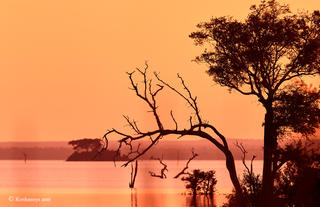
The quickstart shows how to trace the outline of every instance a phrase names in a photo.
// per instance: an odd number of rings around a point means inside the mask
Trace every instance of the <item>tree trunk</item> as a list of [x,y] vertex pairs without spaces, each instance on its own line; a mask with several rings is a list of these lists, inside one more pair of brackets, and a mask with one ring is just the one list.
[[244,194],[241,187],[239,180],[237,176],[234,160],[232,153],[228,150],[225,152],[226,160],[226,166],[228,170],[229,174],[230,177],[236,192],[236,194],[240,199],[240,201],[243,202],[239,205],[245,207],[247,202],[247,198]]
[[136,178],[137,174],[138,166],[138,160],[135,160],[135,166],[134,168],[132,164],[131,167],[131,179],[129,183],[129,187],[132,188],[134,188]]
[[262,206],[264,207],[268,207],[272,206],[273,202],[273,195],[274,179],[272,165],[273,167],[273,153],[276,147],[276,137],[275,128],[273,124],[274,115],[273,114],[272,105],[270,104],[266,109],[265,119],[264,136],[264,157],[263,170],[262,191]]

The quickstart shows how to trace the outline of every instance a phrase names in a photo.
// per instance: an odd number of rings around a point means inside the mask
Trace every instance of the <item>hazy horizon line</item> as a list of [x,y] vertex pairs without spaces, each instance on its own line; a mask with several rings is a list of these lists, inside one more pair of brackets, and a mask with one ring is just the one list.
[[[60,141],[54,140],[42,140],[36,141],[38,140],[22,140],[24,141],[16,140],[11,140],[1,141],[0,139],[0,143],[4,143],[19,142],[28,142],[26,143],[35,142],[68,142],[72,140],[79,140],[77,139],[71,139],[69,140],[58,140]],[[164,139],[162,140],[169,141],[202,141],[206,141],[208,140],[200,139],[192,139],[189,138],[185,139],[174,139],[176,140],[170,139]],[[225,138],[228,140],[247,140],[263,140],[263,138]],[[78,139],[86,139],[84,138],[90,139],[94,139],[97,137],[83,137]],[[117,140],[108,140],[112,142],[115,141],[119,141]],[[140,140],[143,141],[148,141],[146,140]]]

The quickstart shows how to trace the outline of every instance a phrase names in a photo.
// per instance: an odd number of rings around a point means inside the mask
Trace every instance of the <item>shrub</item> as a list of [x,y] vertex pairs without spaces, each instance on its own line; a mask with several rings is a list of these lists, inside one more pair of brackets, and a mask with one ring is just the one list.
[[186,186],[187,189],[191,189],[193,195],[201,194],[208,195],[213,195],[214,189],[215,184],[216,186],[217,181],[215,177],[215,171],[211,170],[206,172],[199,169],[196,169],[191,172],[193,173],[187,173],[187,175],[186,177],[182,177],[181,180],[186,182],[187,183]]

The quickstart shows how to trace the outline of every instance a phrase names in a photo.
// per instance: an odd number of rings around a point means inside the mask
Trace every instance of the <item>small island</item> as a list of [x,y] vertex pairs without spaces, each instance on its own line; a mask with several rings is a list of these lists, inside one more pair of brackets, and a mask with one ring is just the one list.
[[93,139],[89,138],[83,138],[85,139],[73,140],[68,143],[68,144],[72,145],[74,152],[65,160],[68,161],[115,161],[113,160],[122,161],[127,161],[128,157],[127,156],[117,155],[117,152],[113,150],[103,150],[103,145],[102,140],[97,138]]

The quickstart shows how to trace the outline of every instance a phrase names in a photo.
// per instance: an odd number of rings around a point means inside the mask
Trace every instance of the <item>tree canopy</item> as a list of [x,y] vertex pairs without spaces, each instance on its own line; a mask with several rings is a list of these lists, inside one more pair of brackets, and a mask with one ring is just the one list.
[[305,82],[301,81],[297,81],[285,86],[283,90],[279,91],[275,99],[274,104],[274,112],[275,116],[274,120],[274,124],[276,127],[278,136],[289,135],[291,132],[295,133],[299,133],[305,136],[315,133],[317,128],[319,127],[320,119],[320,95],[319,90],[311,85],[308,86]]
[[85,139],[73,140],[68,143],[68,144],[72,145],[74,150],[78,152],[85,151],[89,152],[95,151],[99,151],[103,147],[103,143],[101,139],[97,138],[93,139],[87,138],[83,138]]
[[320,58],[319,54],[320,42],[320,15],[319,11],[315,11],[311,14],[306,13],[292,14],[289,9],[288,5],[282,5],[273,0],[269,1],[263,1],[259,6],[253,5],[250,9],[251,11],[248,16],[243,22],[236,20],[231,17],[223,17],[213,18],[209,21],[197,25],[198,31],[192,33],[190,36],[195,41],[196,45],[200,45],[206,47],[201,55],[196,57],[196,61],[205,63],[209,66],[208,73],[212,77],[215,82],[246,95],[256,95],[261,103],[265,104],[268,98],[275,96],[278,90],[284,87],[283,83],[288,81],[296,77],[309,76],[319,74],[320,70]]

